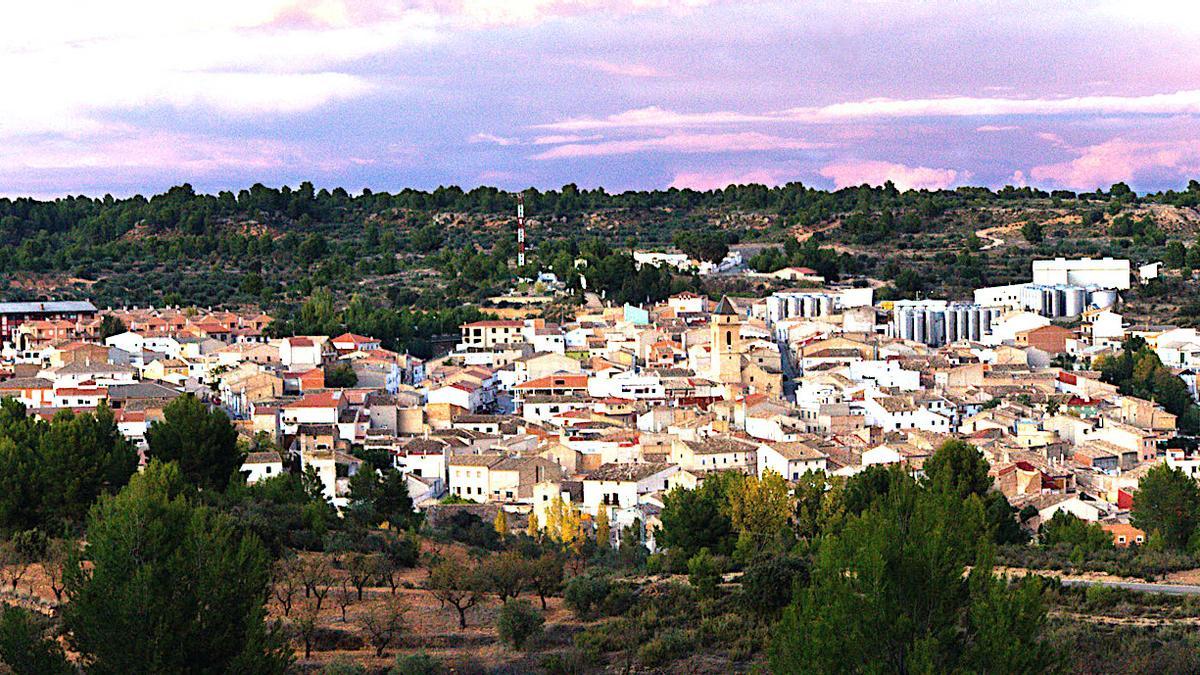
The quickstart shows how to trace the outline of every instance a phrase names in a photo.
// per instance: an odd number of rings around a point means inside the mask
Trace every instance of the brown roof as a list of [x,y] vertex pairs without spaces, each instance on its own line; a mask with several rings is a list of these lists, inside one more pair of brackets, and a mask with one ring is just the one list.
[[607,463],[592,471],[585,476],[585,480],[635,482],[663,471],[674,465],[664,462],[647,462],[645,463]]

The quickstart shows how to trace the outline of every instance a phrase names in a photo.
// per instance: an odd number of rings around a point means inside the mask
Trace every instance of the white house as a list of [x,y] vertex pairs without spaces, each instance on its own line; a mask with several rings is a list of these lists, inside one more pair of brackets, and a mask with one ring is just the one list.
[[470,412],[478,412],[484,404],[484,394],[483,387],[473,382],[462,381],[450,384],[446,384],[430,390],[427,396],[428,404],[448,404],[462,408]]
[[290,371],[309,370],[322,364],[322,354],[323,350],[321,342],[313,337],[303,336],[297,336],[284,339],[280,342],[280,359],[285,368]]
[[597,469],[587,474],[582,482],[583,488],[582,509],[595,515],[602,508],[612,510],[637,506],[645,494],[671,489],[671,476],[680,471],[679,466],[661,462],[650,463],[611,463],[602,465]]
[[253,484],[259,481],[282,474],[284,470],[282,461],[278,453],[272,452],[254,452],[248,454],[243,462],[242,471],[245,475],[247,484]]
[[768,470],[774,471],[788,480],[797,480],[805,473],[809,471],[825,472],[827,468],[827,455],[805,443],[796,441],[786,442],[763,443],[757,449],[757,473],[760,477]]

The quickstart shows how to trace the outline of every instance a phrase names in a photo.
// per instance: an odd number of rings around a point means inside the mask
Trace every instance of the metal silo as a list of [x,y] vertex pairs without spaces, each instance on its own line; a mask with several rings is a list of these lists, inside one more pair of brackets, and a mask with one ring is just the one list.
[[806,295],[803,297],[804,309],[804,316],[809,318],[817,316],[817,299],[811,295]]
[[1082,313],[1086,304],[1086,291],[1079,287],[1072,286],[1065,289],[1064,315],[1068,317],[1077,317]]
[[790,317],[798,317],[802,316],[801,304],[801,300],[799,296],[795,294],[789,294],[787,297],[787,315]]
[[1114,306],[1118,300],[1118,291],[1111,289],[1099,289],[1091,292],[1090,304],[1098,308],[1103,309]]

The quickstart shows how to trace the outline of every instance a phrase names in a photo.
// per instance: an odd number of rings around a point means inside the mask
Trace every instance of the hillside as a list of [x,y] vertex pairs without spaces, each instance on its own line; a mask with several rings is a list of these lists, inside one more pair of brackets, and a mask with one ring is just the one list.
[[[752,267],[767,272],[787,264],[805,264],[831,277],[866,277],[886,282],[880,297],[967,296],[973,287],[1027,280],[1030,259],[1057,256],[1115,256],[1142,262],[1167,259],[1170,272],[1165,282],[1129,295],[1135,311],[1177,312],[1181,308],[1161,298],[1182,298],[1193,290],[1191,279],[1180,280],[1177,269],[1200,267],[1200,251],[1183,253],[1200,232],[1200,185],[1193,182],[1187,191],[1138,196],[1122,186],[1087,194],[1009,188],[996,192],[980,188],[900,192],[889,186],[824,191],[793,184],[773,189],[755,184],[705,192],[682,190],[609,194],[601,190],[526,191],[529,267],[515,270],[515,196],[490,188],[350,194],[343,190],[275,189],[257,185],[238,194],[198,195],[186,184],[150,198],[70,198],[49,202],[0,200],[0,260],[6,299],[89,298],[103,305],[152,304],[236,305],[253,303],[287,310],[322,286],[344,299],[357,294],[380,306],[435,309],[477,302],[510,288],[515,278],[547,269],[576,282],[575,262],[582,257],[590,289],[606,292],[610,300],[652,301],[679,289],[709,290],[710,280],[638,274],[624,252],[634,248],[669,249],[679,233],[713,233],[730,245],[752,245]],[[1177,317],[1186,322],[1195,319],[1189,310]]]

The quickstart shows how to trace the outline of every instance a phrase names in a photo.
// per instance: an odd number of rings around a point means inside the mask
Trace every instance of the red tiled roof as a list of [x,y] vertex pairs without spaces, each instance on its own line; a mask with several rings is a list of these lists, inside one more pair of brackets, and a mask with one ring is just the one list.
[[539,378],[517,385],[516,389],[585,389],[587,385],[588,376],[584,375],[561,374],[559,375],[551,375]]
[[355,344],[372,343],[377,343],[381,340],[347,332],[332,339],[331,342],[336,343],[347,343],[347,342]]
[[301,408],[317,408],[336,407],[338,404],[338,399],[335,392],[331,391],[323,392],[309,394],[297,401],[288,404],[283,407],[290,409]]

